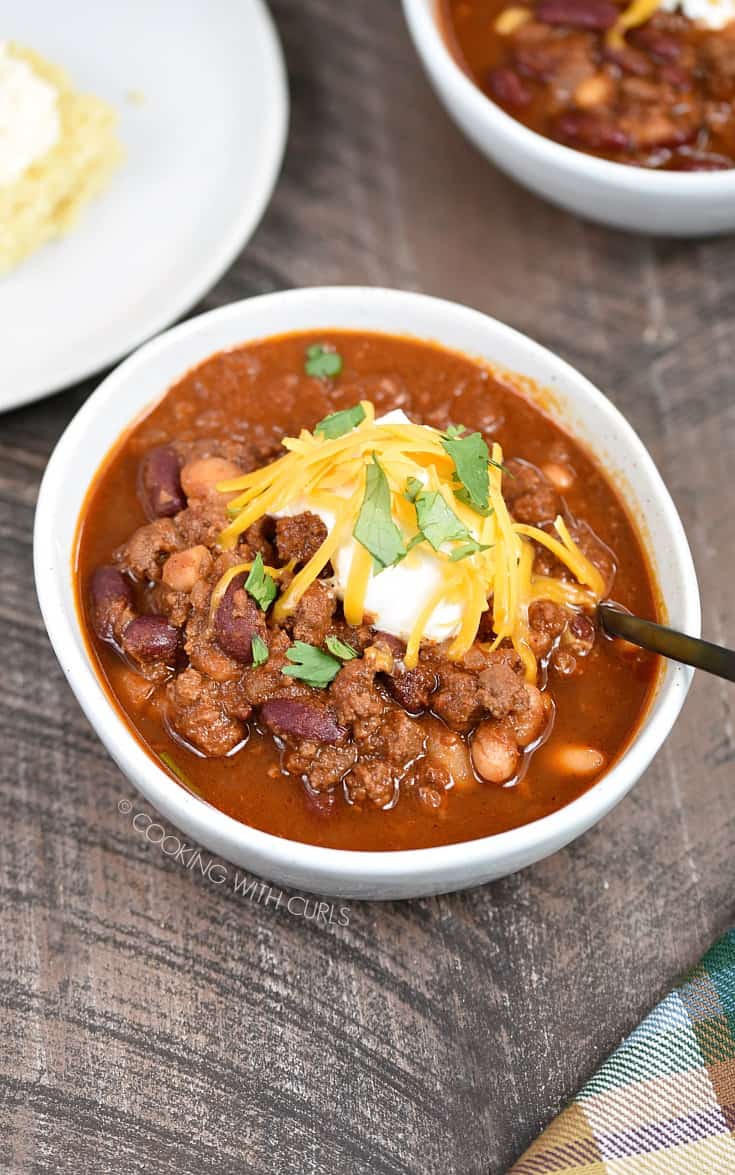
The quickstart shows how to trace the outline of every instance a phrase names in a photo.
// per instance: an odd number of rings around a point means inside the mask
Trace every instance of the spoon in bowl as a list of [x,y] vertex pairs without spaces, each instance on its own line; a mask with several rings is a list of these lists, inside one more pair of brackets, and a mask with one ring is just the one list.
[[611,604],[603,603],[598,605],[598,616],[604,630],[608,635],[622,638],[638,646],[684,664],[698,668],[735,683],[735,651],[698,638],[692,637],[660,624],[634,616]]

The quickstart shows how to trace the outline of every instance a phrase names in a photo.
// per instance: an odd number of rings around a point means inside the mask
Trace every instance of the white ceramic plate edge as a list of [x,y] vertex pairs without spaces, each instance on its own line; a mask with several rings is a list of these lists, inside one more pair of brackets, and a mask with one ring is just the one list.
[[272,61],[274,80],[273,134],[267,145],[261,185],[251,198],[244,201],[239,216],[233,220],[218,249],[213,252],[206,267],[202,267],[167,300],[156,315],[149,315],[133,327],[116,349],[110,350],[106,343],[86,354],[83,362],[76,364],[73,358],[58,372],[58,382],[52,386],[30,383],[0,402],[0,414],[60,392],[106,368],[115,364],[146,341],[180,318],[210,290],[227,270],[255,232],[271,199],[281,168],[286,147],[289,119],[289,94],[286,67],[280,42],[272,16],[264,0],[252,0],[259,24],[258,32]]

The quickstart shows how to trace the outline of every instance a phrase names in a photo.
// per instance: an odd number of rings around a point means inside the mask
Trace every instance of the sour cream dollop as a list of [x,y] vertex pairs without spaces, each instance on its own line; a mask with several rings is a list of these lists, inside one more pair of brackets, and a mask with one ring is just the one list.
[[669,12],[680,11],[689,19],[705,27],[716,30],[724,27],[735,19],[735,0],[661,0],[661,8]]
[[13,55],[7,42],[0,42],[0,187],[16,183],[30,166],[48,152],[58,140],[60,133],[60,120],[58,110],[56,88],[36,73],[26,61]]
[[[366,590],[364,609],[376,628],[405,640],[409,637],[419,616],[441,584],[443,562],[427,544],[423,543],[410,552],[400,563],[386,568],[378,574],[371,573]],[[441,602],[433,611],[424,630],[425,639],[441,642],[456,635],[461,625],[462,608],[459,602]],[[351,537],[338,547],[331,560],[334,571],[333,586],[338,597],[343,600],[357,543]],[[335,515],[310,501],[307,497],[277,512],[275,516],[290,516],[308,511],[321,517],[329,532],[335,524]],[[375,424],[412,423],[400,408],[375,419]]]

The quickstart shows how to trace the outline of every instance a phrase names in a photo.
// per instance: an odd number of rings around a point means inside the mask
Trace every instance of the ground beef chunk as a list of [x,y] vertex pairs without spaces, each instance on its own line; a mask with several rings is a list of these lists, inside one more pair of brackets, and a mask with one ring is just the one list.
[[545,24],[530,21],[518,28],[513,37],[513,51],[514,65],[522,76],[549,83],[548,98],[551,109],[557,108],[566,102],[579,84],[595,72],[594,57],[594,37],[588,33],[582,32],[559,36],[558,32]]
[[530,630],[529,641],[534,655],[538,658],[546,656],[551,650],[555,641],[565,629],[569,616],[568,612],[560,606],[549,600],[538,600],[531,603],[529,607],[528,617]]
[[375,684],[375,669],[363,659],[356,659],[344,665],[328,689],[339,719],[343,724],[352,725],[357,721],[381,716],[385,708],[385,700]]
[[175,517],[176,527],[181,537],[183,547],[202,545],[210,548],[216,546],[220,534],[230,521],[227,514],[225,501],[219,496],[195,500]]
[[525,710],[528,705],[525,683],[522,678],[507,665],[498,663],[481,672],[477,680],[477,695],[482,708],[494,718],[503,718],[512,712]]
[[438,662],[439,690],[432,696],[431,709],[454,730],[466,732],[489,714],[498,718],[505,717],[516,709],[523,710],[527,704],[521,662],[514,650],[499,649],[488,655],[475,646],[469,652],[462,663]]
[[154,585],[150,591],[148,599],[153,611],[166,616],[175,627],[183,627],[189,617],[191,610],[191,605],[188,593],[177,591],[169,587],[162,581]]
[[[626,77],[621,81],[618,93],[617,124],[626,135],[633,150],[642,151],[665,147],[677,147],[693,139],[702,121],[702,107],[693,94],[688,94],[688,101],[683,102],[675,84],[636,77]],[[683,74],[685,84],[688,76]]]
[[502,490],[505,501],[514,518],[519,522],[534,525],[553,520],[561,511],[561,499],[549,482],[536,467],[527,462],[516,459],[507,462],[508,475],[503,478]]
[[410,713],[417,714],[427,709],[430,703],[431,697],[437,685],[437,680],[435,672],[427,666],[419,665],[415,669],[406,670],[397,665],[391,675],[386,678],[386,687],[393,698]]
[[304,776],[314,791],[322,792],[332,788],[341,780],[355,763],[358,756],[357,747],[353,744],[338,746],[303,740],[295,746],[287,749],[284,755],[283,764],[289,774]]
[[731,99],[735,88],[735,24],[731,24],[706,37],[700,48],[702,72],[707,81],[708,88],[713,97],[719,99]]
[[336,601],[332,592],[322,583],[315,581],[304,594],[291,615],[289,625],[293,638],[317,646],[321,645],[329,632],[336,607]]
[[186,626],[184,648],[192,666],[204,675],[220,682],[237,680],[242,675],[242,666],[221,649],[214,641],[209,626],[208,610],[194,612]]
[[319,516],[307,511],[291,517],[278,518],[276,522],[275,540],[278,556],[283,564],[293,560],[296,566],[306,563],[316,552],[327,537],[327,527]]
[[461,731],[467,731],[481,719],[483,714],[483,705],[478,695],[477,680],[474,675],[448,664],[439,670],[439,688],[432,698],[432,710],[452,728]]
[[259,553],[266,565],[274,565],[275,551],[273,543],[275,532],[275,520],[267,515],[255,521],[247,530],[241,540],[241,553],[245,560],[254,558]]
[[396,796],[396,781],[391,768],[388,764],[379,760],[364,759],[359,761],[345,778],[345,791],[350,802],[359,806],[367,804],[380,808],[384,808],[392,804]]
[[366,740],[366,746],[361,746],[361,750],[367,750],[397,767],[404,768],[423,753],[425,745],[425,736],[419,724],[402,711],[397,709],[390,709],[385,716],[379,719]]
[[250,707],[240,691],[229,690],[216,682],[209,680],[193,668],[188,668],[172,680],[167,686],[167,718],[174,731],[182,738],[206,755],[216,757],[224,756],[244,739],[246,732],[245,721],[250,712]]
[[283,674],[282,670],[289,664],[285,654],[291,643],[287,633],[274,628],[269,630],[269,658],[265,664],[256,668],[250,668],[243,674],[242,683],[244,692],[251,705],[259,706],[271,699],[279,697],[299,697],[322,696],[322,691],[317,691],[289,676]]
[[137,579],[145,581],[156,581],[161,579],[162,565],[168,555],[182,547],[181,540],[173,519],[164,516],[137,529],[126,543],[116,550],[113,557],[118,564],[133,574]]

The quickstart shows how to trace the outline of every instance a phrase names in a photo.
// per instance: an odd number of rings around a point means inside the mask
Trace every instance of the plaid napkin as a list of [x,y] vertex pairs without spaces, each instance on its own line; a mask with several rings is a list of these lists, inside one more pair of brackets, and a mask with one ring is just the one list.
[[608,1059],[575,1098],[513,1167],[511,1175],[735,1175],[735,929],[718,941],[676,989],[670,993]]

